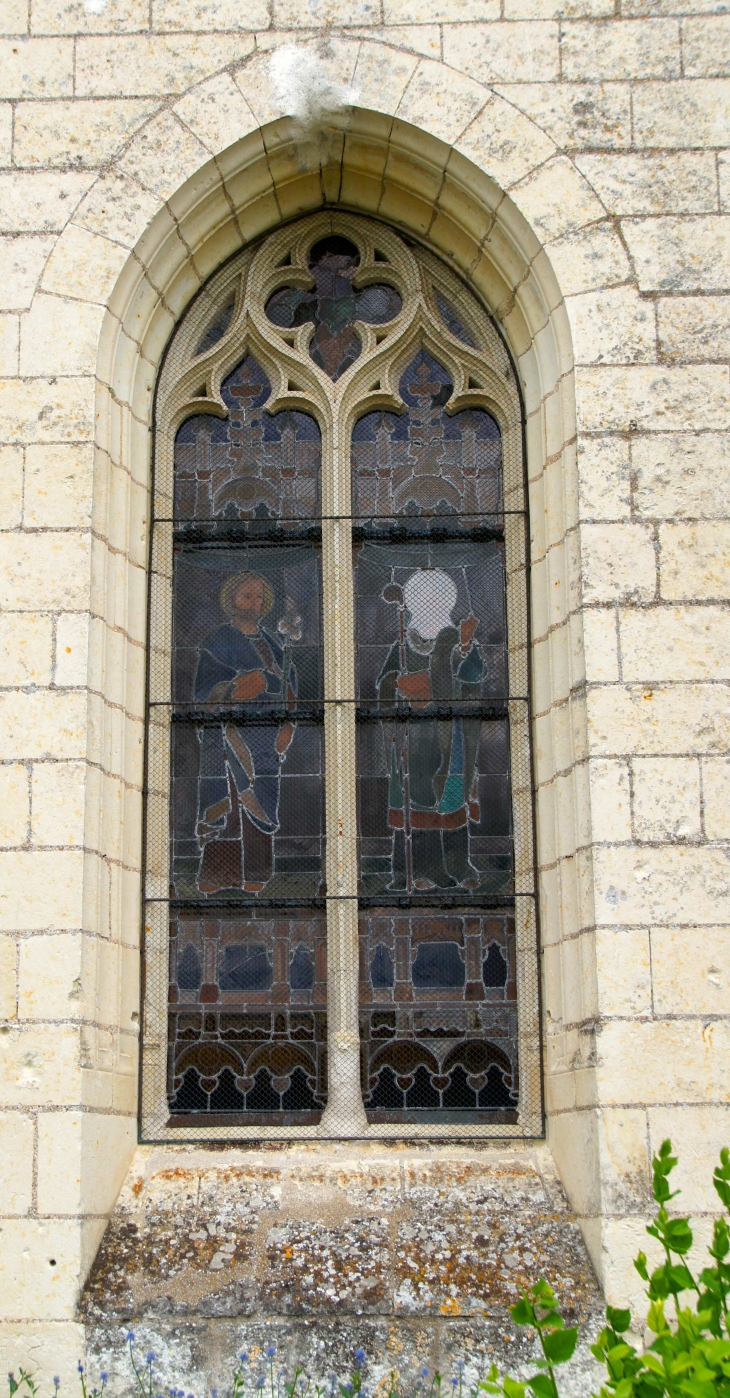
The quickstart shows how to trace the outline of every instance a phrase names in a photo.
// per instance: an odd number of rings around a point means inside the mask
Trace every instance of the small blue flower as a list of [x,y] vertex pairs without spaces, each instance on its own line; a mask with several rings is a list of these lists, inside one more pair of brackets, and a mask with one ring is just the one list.
[[249,1358],[248,1354],[244,1350],[239,1354],[239,1358],[242,1363],[247,1363]]
[[359,1367],[364,1363],[365,1359],[365,1351],[361,1348],[357,1348],[355,1352],[355,1364]]
[[422,1366],[420,1370],[420,1375],[422,1379],[428,1378],[429,1374],[429,1370],[428,1366]]
[[108,1372],[102,1371],[100,1374],[100,1378],[103,1384],[107,1382],[109,1377]]
[[265,1382],[265,1376],[261,1375],[256,1382],[256,1386],[257,1390],[261,1390],[264,1386]]
[[135,1338],[135,1332],[129,1330],[126,1335],[126,1340],[129,1342],[134,1342]]
[[80,1375],[84,1374],[84,1369],[83,1365],[79,1362],[77,1362],[77,1370]]
[[451,1385],[455,1387],[458,1383],[459,1381],[457,1377],[452,1377],[451,1380]]
[[462,1358],[456,1361],[456,1367],[458,1371],[463,1373],[465,1367],[465,1362]]
[[276,1353],[276,1344],[270,1344],[266,1350],[266,1356],[270,1359],[274,1357]]
[[146,1356],[146,1364],[152,1364],[155,1359],[155,1354],[153,1351],[149,1351]]
[[218,1398],[218,1392],[217,1388],[211,1388],[211,1398]]
[[[58,1376],[54,1376],[53,1379],[54,1388],[57,1394],[60,1387],[60,1379]],[[102,1374],[102,1378],[104,1377]]]

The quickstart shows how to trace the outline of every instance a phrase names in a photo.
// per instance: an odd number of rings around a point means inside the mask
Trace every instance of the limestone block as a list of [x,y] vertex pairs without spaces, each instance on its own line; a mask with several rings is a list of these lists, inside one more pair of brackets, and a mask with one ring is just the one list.
[[0,103],[0,157],[5,165],[10,164],[12,158],[13,142],[13,108],[9,102]]
[[700,1020],[676,1021],[616,1021],[603,1024],[599,1041],[600,1066],[597,1072],[604,1102],[629,1103],[644,1100],[650,1105],[683,1101],[689,1103],[713,1102],[724,1095],[723,1076],[726,1071],[730,1024],[721,1021],[705,1027]]
[[656,562],[651,530],[645,525],[627,523],[615,524],[599,524],[585,523],[581,530],[581,550],[583,597],[586,603],[626,600],[645,602],[652,599],[656,592]]
[[87,605],[89,580],[89,538],[85,533],[7,534],[0,562],[0,606],[20,611],[60,608],[74,610]]
[[[192,31],[211,31],[222,30],[234,32],[238,29],[251,30],[268,28],[270,21],[269,8],[265,0],[255,0],[243,7],[234,0],[193,0],[192,4],[184,0],[152,0],[152,30],[157,31],[177,30]],[[146,28],[146,15],[145,23],[135,27]]]
[[481,82],[527,82],[556,80],[559,75],[558,27],[553,21],[513,21],[481,25],[450,24],[444,27],[444,61]]
[[401,50],[406,49],[438,60],[441,56],[441,35],[439,25],[395,25],[379,28],[370,26],[366,28],[355,28],[351,31],[354,36],[372,41],[385,42]]
[[730,296],[704,296],[691,298],[675,297],[660,300],[657,304],[658,340],[662,355],[666,358],[684,362],[723,359],[730,357]]
[[50,174],[39,172],[13,171],[0,173],[0,233],[46,233],[62,231],[93,178],[89,173],[57,172]]
[[567,158],[560,156],[544,164],[511,191],[511,196],[539,237],[545,241],[570,231],[574,231],[603,217],[606,212],[586,181]]
[[612,224],[607,222],[595,224],[586,229],[563,236],[549,244],[549,257],[559,282],[566,296],[613,285],[628,280],[630,269],[624,248]]
[[458,139],[482,109],[488,96],[482,85],[443,65],[423,58],[402,99],[397,115],[404,122],[410,123],[449,144],[458,143]]
[[0,375],[14,375],[18,373],[20,324],[18,316],[6,314],[0,316]]
[[58,617],[56,629],[56,657],[54,677],[57,686],[79,686],[87,683],[89,622],[88,613],[66,613]]
[[724,753],[730,746],[730,699],[725,686],[683,684],[664,689],[652,689],[648,686],[595,688],[587,694],[589,746],[594,754],[717,753]]
[[562,79],[570,81],[589,81],[634,78],[672,78],[680,74],[679,24],[677,20],[649,19],[628,21],[614,21],[605,25],[576,22],[564,24],[561,34]]
[[3,1181],[0,1196],[0,1215],[26,1215],[32,1206],[33,1186],[33,1160],[35,1127],[33,1118],[22,1113],[7,1112],[0,1114],[0,1156],[3,1161]]
[[24,375],[41,374],[49,376],[56,374],[94,373],[99,335],[105,310],[103,306],[87,304],[41,293],[36,296],[30,311],[21,319],[20,362],[20,373]]
[[93,167],[110,160],[159,105],[156,101],[119,101],[103,102],[74,100],[69,102],[24,103],[17,109],[14,132],[14,156],[16,165],[23,167],[53,166],[68,164],[74,167]]
[[619,678],[616,614],[614,609],[592,608],[584,610],[583,617],[584,645],[586,678],[588,683],[612,682]]
[[502,98],[491,95],[480,115],[455,144],[458,151],[474,162],[504,188],[509,187],[555,153],[555,144],[534,122]]
[[629,89],[626,83],[596,84],[562,83],[537,83],[533,84],[499,85],[496,90],[532,119],[561,147],[574,149],[628,146],[631,142],[630,129]]
[[79,1288],[103,1233],[105,1220],[35,1219],[9,1219],[2,1224],[3,1249],[0,1258],[0,1319],[58,1321],[73,1317]]
[[0,378],[0,442],[45,442],[90,440],[93,434],[95,385],[92,377],[65,377],[27,380]]
[[[332,25],[346,25],[353,24],[366,25],[379,22],[381,18],[380,6],[373,0],[354,0],[353,4],[345,0],[274,0],[274,26],[283,30],[294,28],[310,28]],[[404,17],[412,18],[412,14]]]
[[77,209],[74,218],[74,224],[132,249],[161,207],[160,199],[133,180],[110,174],[97,180]]
[[694,151],[690,154],[682,152],[647,153],[577,154],[576,164],[600,197],[608,211],[620,215],[641,215],[714,212],[717,208],[717,188],[714,153]]
[[724,599],[730,595],[730,523],[717,521],[692,524],[664,524],[659,529],[660,555],[660,594],[669,599]]
[[71,40],[34,38],[20,43],[12,39],[0,39],[0,67],[3,97],[16,98],[44,98],[71,95],[73,91],[73,44]]
[[4,12],[4,32],[11,34],[28,34],[28,8],[26,0],[7,0]]
[[[134,1120],[126,1117],[67,1111],[58,1113],[40,1113],[38,1120],[38,1210],[41,1215],[106,1214],[113,1208],[134,1148],[136,1134]],[[64,1160],[66,1168],[59,1170],[58,1160]]]
[[174,108],[175,113],[212,154],[223,150],[256,128],[256,123],[250,108],[228,73],[220,74],[188,92]]
[[727,611],[720,606],[677,606],[656,608],[640,612],[621,609],[619,616],[620,641],[624,679],[630,682],[639,680],[646,682],[683,679],[721,679],[730,677],[730,629],[727,623]]
[[77,41],[76,62],[76,90],[79,96],[133,97],[182,92],[201,79],[250,53],[255,45],[251,35],[228,35],[224,37],[213,35],[156,35],[83,38]]
[[730,124],[730,82],[722,80],[676,80],[669,82],[648,81],[636,87],[633,104],[634,138],[638,147],[672,147],[685,148],[723,146],[727,141],[727,135]]
[[702,928],[658,927],[651,929],[652,957],[652,980],[655,1012],[660,1015],[728,1015],[728,973],[730,946],[730,929],[723,927],[703,926]]
[[730,212],[730,163],[728,162],[726,153],[720,152],[717,157],[718,176],[719,186],[719,197],[720,208],[723,213]]
[[23,453],[20,448],[11,446],[0,446],[0,529],[14,528],[21,523],[23,496]]
[[0,693],[0,760],[30,760],[36,758],[44,759],[56,757],[63,759],[83,756],[86,746],[86,711],[83,696],[76,694],[62,694],[40,690],[33,692],[4,691]]
[[698,370],[692,367],[635,365],[627,368],[606,366],[576,369],[576,395],[580,426],[586,431],[644,429],[667,432],[685,428],[726,428],[730,423],[730,400],[727,368],[721,365],[707,365]]
[[49,33],[72,34],[97,32],[112,33],[147,29],[149,21],[149,11],[147,0],[107,0],[103,8],[91,8],[80,0],[34,0],[32,23],[33,32],[38,34]]
[[48,685],[51,680],[53,637],[53,622],[49,615],[32,611],[19,612],[7,612],[0,614],[0,650],[3,655],[3,686]]
[[688,16],[682,22],[683,71],[686,78],[707,78],[717,76],[730,76],[730,16],[721,13],[710,16],[696,17]]
[[596,934],[595,946],[596,966],[600,1014],[607,1016],[630,1016],[651,1014],[652,1005],[651,960],[648,928],[613,929],[601,928]]
[[723,758],[715,758],[705,757],[702,763],[702,777],[704,820],[705,833],[709,839],[726,839],[730,837],[730,761]]
[[[505,19],[523,18],[528,19],[542,19],[555,18],[559,12],[556,8],[553,0],[504,0],[503,9]],[[589,18],[614,17],[614,11],[609,4],[609,0],[568,0],[560,12],[567,18]]]
[[[17,1018],[17,938],[3,935],[0,939],[0,1019],[5,1021]],[[0,1204],[0,1214],[2,1209]]]
[[624,438],[599,437],[595,438],[580,436],[578,447],[579,498],[581,518],[618,519],[628,517],[631,505],[630,492],[630,465],[628,444]]
[[60,236],[44,272],[42,286],[44,291],[70,295],[84,301],[105,304],[128,255],[127,249],[105,238],[71,223]]
[[82,855],[79,851],[12,851],[0,853],[0,930],[33,931],[44,928],[68,928],[81,925]]
[[[89,524],[91,517],[91,497],[93,462],[93,449],[91,444],[71,445],[56,443],[48,446],[29,446],[26,450],[24,524],[31,528],[78,528]],[[98,307],[84,307],[96,314]],[[56,298],[37,298],[50,301]]]
[[164,113],[148,124],[132,143],[119,163],[119,168],[122,173],[137,179],[143,185],[165,200],[172,194],[209,159],[209,152],[171,113]]
[[[725,851],[712,846],[678,845],[634,848],[625,845],[594,847],[593,856],[596,894],[595,899],[597,924],[605,926],[644,926],[657,923],[684,922],[692,924],[716,924],[720,921],[730,921],[730,875]],[[637,1101],[642,1097],[626,1092],[616,1100]]]
[[[383,49],[371,44],[363,45],[358,58],[353,80],[358,96],[358,105],[380,112],[395,113],[407,84],[412,76],[417,62],[415,56],[391,49],[387,49],[387,62]],[[397,31],[393,31],[392,43],[397,42]],[[390,38],[389,31],[385,30],[385,34]],[[436,56],[440,57],[440,49]]]
[[730,496],[730,439],[726,434],[710,433],[697,438],[687,434],[674,436],[669,435],[638,437],[631,448],[635,477],[635,507],[638,513],[647,517],[725,517]]
[[24,310],[30,305],[46,261],[53,248],[55,240],[51,237],[1,236],[0,241],[0,310]]
[[595,842],[618,842],[632,839],[629,775],[628,763],[620,760],[593,759],[587,764],[590,784],[590,816],[592,837]]
[[85,937],[79,933],[55,933],[51,935],[38,934],[21,940],[19,944],[18,999],[18,1014],[22,1022],[40,1019],[75,1020],[86,1017],[96,1018],[94,1006],[88,993],[86,962],[92,959],[85,955]]
[[700,805],[700,774],[698,757],[648,758],[636,757],[632,760],[634,833],[637,839],[643,841],[663,841],[676,839],[697,840],[701,834]]
[[566,298],[566,307],[570,320],[577,363],[631,363],[656,360],[656,348],[654,307],[641,300],[633,288],[618,287],[611,290],[587,293]]
[[30,823],[29,772],[26,766],[19,764],[3,764],[0,768],[0,846],[7,847],[24,845],[28,843]]
[[84,763],[67,763],[51,762],[32,765],[32,839],[34,844],[56,846],[72,845],[79,846],[83,845],[84,827],[84,810],[86,767]]
[[[454,9],[453,0],[384,0],[384,19],[386,24],[408,22],[414,23],[449,22],[454,20]],[[495,0],[460,0],[459,9],[459,18],[463,21],[486,21],[499,18],[499,6]]]
[[730,280],[730,217],[716,216],[675,217],[671,216],[641,220],[624,219],[622,226],[637,273],[639,288],[644,291],[668,291],[675,292],[709,290],[726,286]]

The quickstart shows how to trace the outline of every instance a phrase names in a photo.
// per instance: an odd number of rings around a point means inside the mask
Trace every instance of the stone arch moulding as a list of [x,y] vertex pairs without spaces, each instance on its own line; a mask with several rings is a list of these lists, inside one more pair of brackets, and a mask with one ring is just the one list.
[[[576,430],[571,339],[567,313],[548,254],[515,202],[487,172],[494,165],[504,180],[542,181],[547,166],[568,164],[538,127],[489,91],[436,63],[420,63],[403,119],[353,105],[306,124],[271,110],[268,57],[258,55],[258,73],[248,64],[245,90],[253,106],[270,104],[257,125],[230,75],[221,75],[184,97],[176,108],[189,125],[167,112],[153,119],[127,148],[112,178],[122,176],[128,191],[158,190],[145,206],[158,209],[122,269],[107,304],[97,363],[96,442],[89,682],[95,711],[89,757],[114,773],[127,795],[109,807],[89,797],[87,849],[98,850],[102,858],[89,858],[85,887],[85,926],[128,940],[138,923],[143,749],[145,604],[154,391],[159,368],[174,326],[208,277],[232,255],[282,222],[333,205],[380,218],[432,249],[465,279],[500,324],[518,373],[524,404],[531,522],[532,626],[539,871],[543,936],[554,970],[544,981],[547,1026],[546,1095],[551,1144],[578,1213],[595,1217],[600,1171],[587,1114],[564,1108],[579,1095],[567,1078],[594,1071],[588,1051],[583,1061],[560,1040],[562,983],[572,972],[563,947],[593,922],[591,875],[579,853],[578,784],[585,741],[580,687],[584,676],[578,594]],[[569,201],[560,231],[573,231],[604,213],[586,183]],[[376,67],[391,53],[395,71],[405,58],[381,45],[364,45]],[[248,112],[248,133],[229,145],[232,124],[244,122],[236,102]],[[600,1238],[586,1220],[586,1238],[600,1269]],[[569,1160],[580,1157],[593,1178],[578,1183]],[[440,135],[431,134],[429,112],[436,112]],[[192,133],[207,124],[206,147]],[[161,164],[169,192],[158,193]],[[96,218],[93,230],[104,237],[104,217]],[[451,102],[472,111],[445,114]],[[467,120],[473,122],[464,138],[454,140]],[[594,975],[584,976],[590,996]]]

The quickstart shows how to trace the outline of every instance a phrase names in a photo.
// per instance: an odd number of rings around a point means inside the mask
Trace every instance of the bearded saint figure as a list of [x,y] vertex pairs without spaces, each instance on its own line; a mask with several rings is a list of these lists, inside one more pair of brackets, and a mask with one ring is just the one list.
[[[196,834],[201,854],[197,886],[203,894],[231,888],[260,893],[273,873],[273,837],[279,828],[280,767],[294,735],[294,723],[256,725],[231,721],[199,729],[200,755],[199,799]],[[285,639],[283,644],[261,624],[274,603],[270,584],[256,573],[242,572],[228,579],[221,590],[220,603],[229,620],[201,642],[194,689],[195,701],[230,706],[243,702],[295,704],[298,678],[290,657],[290,641],[297,638],[298,619],[292,616],[278,625]]]
[[[479,718],[430,719],[426,715],[386,726],[390,769],[388,822],[393,832],[393,889],[425,891],[459,886],[470,891],[479,887],[479,873],[469,860],[469,821],[479,820],[476,764],[480,725]],[[420,569],[411,574],[402,590],[392,585],[384,590],[385,599],[399,603],[400,636],[388,655],[377,680],[380,701],[408,700],[415,712],[431,703],[446,705],[480,698],[484,666],[478,645],[473,640],[479,620],[471,615],[455,625],[452,616],[458,593],[453,577],[441,569]]]

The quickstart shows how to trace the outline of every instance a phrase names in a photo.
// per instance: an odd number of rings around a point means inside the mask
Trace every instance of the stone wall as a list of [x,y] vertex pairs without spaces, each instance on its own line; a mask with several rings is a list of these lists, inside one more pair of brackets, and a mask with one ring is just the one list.
[[134,1151],[137,1080],[138,968],[147,518],[153,385],[172,327],[205,278],[240,246],[286,219],[335,201],[410,230],[465,275],[501,322],[524,389],[531,511],[535,735],[548,1140],[600,1277],[613,1300],[633,1285],[629,1260],[642,1238],[650,1152],[668,1132],[680,1148],[683,1203],[707,1216],[711,1159],[728,1139],[728,1023],[730,714],[727,596],[730,259],[727,160],[730,95],[730,18],[703,0],[573,0],[560,12],[544,0],[331,0],[250,0],[244,7],[225,0],[5,0],[0,41],[0,624],[5,662],[0,700],[2,1045],[0,1140],[4,1162],[0,1313],[9,1364],[31,1358],[55,1371],[79,1351],[75,1305]]

